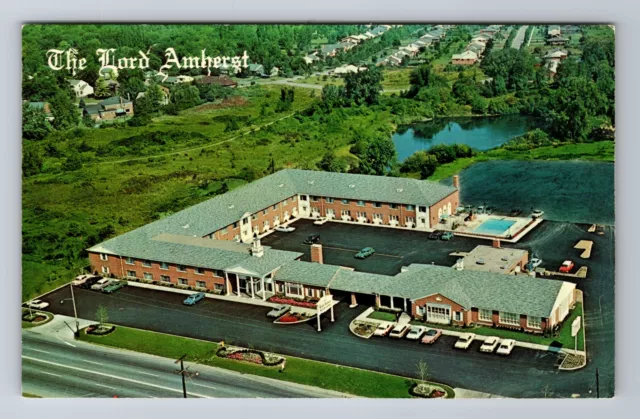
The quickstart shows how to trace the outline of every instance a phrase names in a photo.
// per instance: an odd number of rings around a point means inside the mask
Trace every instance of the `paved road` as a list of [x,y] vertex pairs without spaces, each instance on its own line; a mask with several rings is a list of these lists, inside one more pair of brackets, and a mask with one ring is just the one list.
[[[98,346],[76,341],[72,343],[33,331],[23,330],[22,370],[23,392],[48,397],[114,397],[160,398],[183,397],[181,377],[173,372],[176,368],[175,360]],[[185,366],[199,374],[187,381],[188,397],[202,398],[219,397],[233,398],[244,397],[283,398],[336,397],[337,393],[305,386],[242,374],[187,362]]]
[[516,49],[520,49],[521,45],[523,44],[524,40],[525,33],[528,27],[527,25],[520,27],[517,33],[512,42],[511,47],[512,48]]

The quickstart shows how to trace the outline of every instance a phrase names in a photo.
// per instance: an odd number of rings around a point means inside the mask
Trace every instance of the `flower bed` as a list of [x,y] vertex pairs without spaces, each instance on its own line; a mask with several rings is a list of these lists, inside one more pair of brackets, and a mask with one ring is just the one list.
[[274,296],[270,298],[269,297],[268,301],[274,303],[281,304],[285,304],[289,305],[315,309],[316,307],[316,303],[312,302],[296,300],[294,299]]
[[278,355],[256,350],[229,346],[230,347],[220,347],[216,353],[218,357],[252,363],[269,367],[270,366],[275,366],[284,365],[285,358]]
[[562,369],[571,370],[580,368],[586,365],[584,356],[580,355],[571,354],[567,354],[559,368]]
[[115,331],[116,327],[112,325],[93,325],[89,326],[84,329],[86,334],[93,335],[102,336],[107,335]]
[[355,334],[361,337],[368,338],[372,336],[378,324],[370,322],[356,321],[358,322],[354,322],[352,330]]
[[304,322],[309,320],[315,316],[309,314],[293,312],[290,312],[285,314],[281,317],[276,320],[275,323],[295,323]]
[[443,389],[424,383],[418,383],[420,384],[415,384],[410,388],[409,392],[413,395],[418,397],[429,398],[446,398],[446,393]]

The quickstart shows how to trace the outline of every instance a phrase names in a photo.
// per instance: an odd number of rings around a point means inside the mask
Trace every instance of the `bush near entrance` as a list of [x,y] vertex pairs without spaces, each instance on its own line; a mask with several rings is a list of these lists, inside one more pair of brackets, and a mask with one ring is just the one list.
[[273,296],[268,299],[269,302],[280,304],[285,304],[289,305],[316,309],[316,303],[311,301],[298,300],[291,298],[287,298],[279,296]]
[[[323,388],[362,397],[385,398],[410,398],[409,390],[414,381],[405,377],[337,365],[289,356],[286,361],[286,367],[281,374],[278,368],[265,368],[259,365],[222,358],[215,356],[219,346],[215,343],[206,341],[118,326],[115,332],[106,336],[98,337],[81,333],[79,339],[83,341],[142,352],[175,359],[187,354],[191,361],[203,364],[255,375]],[[448,398],[456,397],[452,387],[437,383],[428,383],[445,389]]]

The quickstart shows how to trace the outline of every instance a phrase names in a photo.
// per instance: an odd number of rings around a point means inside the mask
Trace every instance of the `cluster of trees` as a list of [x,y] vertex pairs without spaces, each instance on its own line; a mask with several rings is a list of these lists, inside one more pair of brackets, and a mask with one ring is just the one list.
[[325,111],[330,111],[335,108],[365,105],[375,105],[379,103],[380,93],[382,90],[382,82],[383,78],[381,70],[378,67],[370,66],[365,70],[354,73],[348,73],[344,79],[345,83],[344,86],[326,85],[322,91],[322,100],[321,104],[317,105]]
[[422,150],[415,153],[409,157],[400,165],[400,173],[420,173],[421,179],[426,179],[434,173],[438,166],[452,162],[459,158],[472,157],[474,152],[468,145],[460,144],[447,145],[443,144],[439,144],[428,150]]

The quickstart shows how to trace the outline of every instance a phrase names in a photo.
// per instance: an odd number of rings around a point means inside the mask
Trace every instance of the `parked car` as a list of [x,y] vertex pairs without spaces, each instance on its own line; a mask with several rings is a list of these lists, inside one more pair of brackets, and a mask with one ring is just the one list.
[[497,354],[504,355],[509,355],[512,351],[515,345],[516,341],[511,339],[506,339],[501,342],[501,343],[497,350]]
[[123,280],[119,281],[114,281],[110,283],[105,287],[101,291],[108,294],[110,294],[114,292],[127,285],[127,282]]
[[91,287],[92,290],[101,290],[107,286],[112,282],[115,280],[108,278],[103,278],[99,280],[94,284]]
[[476,335],[472,333],[463,333],[459,338],[454,345],[455,348],[460,349],[468,349],[469,347],[472,343]]
[[406,336],[407,339],[412,340],[419,340],[425,332],[426,328],[422,326],[412,326],[409,332]]
[[295,231],[295,228],[290,226],[280,225],[275,228],[275,231],[283,232],[287,233]]
[[434,230],[428,237],[428,239],[433,240],[437,240],[441,238],[444,233],[444,231],[440,230]]
[[324,224],[328,221],[328,219],[324,217],[320,218],[316,219],[313,224],[316,225],[320,226]]
[[445,232],[444,232],[440,238],[442,240],[448,241],[452,239],[454,236],[453,232],[447,231]]
[[422,338],[421,343],[428,344],[433,344],[440,337],[442,333],[441,330],[437,329],[427,329]]
[[485,264],[485,260],[483,258],[479,258],[476,262],[476,264],[480,265],[484,265]]
[[302,243],[306,244],[312,244],[319,243],[320,241],[320,235],[318,234],[311,234],[313,235],[309,235],[307,239]]
[[487,338],[486,338],[482,345],[481,344],[480,350],[481,352],[492,353],[500,343],[500,339],[498,337],[492,336]]
[[386,336],[393,328],[393,324],[391,323],[380,323],[374,332],[375,337],[376,336]]
[[574,267],[574,263],[570,260],[565,260],[562,264],[560,268],[559,267],[559,272],[565,273],[569,273]]
[[286,313],[290,310],[290,306],[286,305],[279,305],[267,313],[267,316],[270,317],[274,318],[278,318]]
[[370,247],[366,247],[353,256],[356,258],[360,259],[364,259],[374,254],[376,250]]
[[49,303],[36,299],[37,300],[32,300],[25,303],[25,306],[32,309],[43,309],[49,306]]
[[194,305],[205,298],[205,294],[202,292],[197,292],[199,293],[190,294],[183,302],[184,305]]
[[409,332],[411,328],[410,325],[406,324],[402,325],[398,324],[392,330],[389,335],[392,338],[403,338]]
[[541,259],[537,258],[532,258],[530,261],[531,270],[532,269],[534,269],[541,265],[542,261]]
[[544,213],[544,211],[538,210],[534,210],[532,213],[532,218],[540,218]]
[[95,284],[103,278],[99,276],[91,276],[91,277],[85,280],[83,284],[78,285],[79,288],[88,289],[89,289]]
[[77,276],[71,283],[72,285],[77,286],[84,284],[86,281],[88,279],[92,277],[92,275],[88,274],[84,274]]

